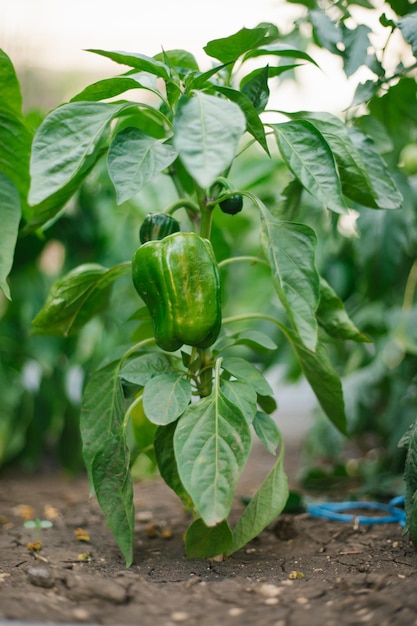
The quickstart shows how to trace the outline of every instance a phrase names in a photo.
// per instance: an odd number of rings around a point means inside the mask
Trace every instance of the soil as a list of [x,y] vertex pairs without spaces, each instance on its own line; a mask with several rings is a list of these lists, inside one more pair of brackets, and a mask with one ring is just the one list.
[[[154,626],[196,625],[203,626],[292,626],[304,624],[326,626],[365,624],[384,626],[417,625],[417,554],[397,523],[363,525],[323,520],[304,513],[280,516],[255,540],[226,560],[186,560],[182,537],[189,521],[175,495],[158,478],[135,484],[136,528],[135,563],[127,570],[113,538],[106,526],[96,500],[90,499],[86,477],[69,478],[58,471],[30,475],[8,470],[0,478],[0,624],[23,622],[47,624],[102,624]],[[268,468],[268,458],[256,449],[238,489],[240,495],[250,495]],[[36,532],[23,526],[24,515],[42,519],[53,518],[53,527],[40,530],[41,552],[28,551],[28,543],[37,540]],[[287,455],[286,468],[290,477],[295,476],[297,459],[295,449]],[[236,513],[243,506],[237,498]]]

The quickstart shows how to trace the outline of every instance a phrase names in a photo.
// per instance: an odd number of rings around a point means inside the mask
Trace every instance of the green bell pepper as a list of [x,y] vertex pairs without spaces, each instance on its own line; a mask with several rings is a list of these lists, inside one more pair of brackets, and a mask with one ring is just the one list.
[[221,317],[220,280],[218,267],[211,242],[192,232],[170,234],[162,240],[149,241],[138,248],[132,260],[132,276],[134,285],[138,293],[148,307],[153,322],[156,343],[165,351],[176,351],[184,344],[201,348],[207,348],[213,344],[217,338],[221,327]]

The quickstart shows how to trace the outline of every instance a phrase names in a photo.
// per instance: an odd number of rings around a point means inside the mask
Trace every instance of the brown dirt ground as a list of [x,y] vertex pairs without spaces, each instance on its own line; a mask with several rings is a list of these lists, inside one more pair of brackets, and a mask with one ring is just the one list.
[[[158,479],[137,484],[135,490],[136,516],[136,552],[134,565],[128,570],[95,502],[89,499],[85,477],[71,479],[56,471],[31,475],[8,471],[0,476],[0,625],[15,621],[47,624],[61,623],[172,626],[177,624],[206,626],[231,625],[283,626],[308,625],[333,626],[367,624],[382,626],[417,625],[417,554],[397,524],[379,524],[355,527],[351,524],[325,521],[302,514],[281,516],[257,538],[223,562],[185,559],[182,537],[189,521],[175,495]],[[31,506],[35,517],[55,516],[53,527],[41,531],[42,550],[36,555],[28,551],[27,544],[35,539],[33,532],[23,527],[21,504]],[[240,494],[249,495],[267,469],[267,458],[256,449],[239,487]],[[294,449],[287,457],[287,472],[290,476],[298,461]],[[75,535],[78,528],[89,533],[90,542],[81,542]],[[87,560],[80,560],[80,554],[89,554]],[[237,501],[236,512],[242,506]]]

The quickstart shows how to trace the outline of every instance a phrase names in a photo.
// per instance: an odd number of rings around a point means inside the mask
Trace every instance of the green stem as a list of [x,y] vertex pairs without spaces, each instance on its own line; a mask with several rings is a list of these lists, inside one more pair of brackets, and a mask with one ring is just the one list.
[[181,198],[174,202],[167,207],[164,211],[165,214],[171,215],[181,208],[185,208],[188,211],[195,213],[199,213],[199,208],[194,202],[187,198]]
[[213,379],[213,373],[212,375],[213,366],[210,353],[207,350],[201,349],[199,351],[200,359],[201,363],[199,371],[199,379],[198,390],[200,397],[206,397],[210,395],[212,391]]
[[408,310],[412,307],[414,299],[416,289],[417,285],[417,261],[414,261],[409,273],[406,284],[404,295],[403,303],[402,307],[403,311]]
[[237,257],[232,257],[219,262],[218,264],[219,268],[225,267],[227,265],[238,262],[248,262],[254,264],[260,263],[265,265],[269,268],[270,267],[269,263],[265,260],[259,257],[246,255],[244,255]]
[[258,313],[247,313],[249,314],[244,314],[232,316],[223,319],[223,324],[227,324],[241,321],[245,321],[251,319],[263,319],[269,321],[277,326],[285,333],[285,328],[283,324],[278,320],[272,316],[266,314]]
[[150,337],[139,342],[127,350],[122,357],[120,361],[120,366],[121,368],[123,362],[133,354],[138,351],[142,349],[145,346],[155,343],[155,339],[154,337]]

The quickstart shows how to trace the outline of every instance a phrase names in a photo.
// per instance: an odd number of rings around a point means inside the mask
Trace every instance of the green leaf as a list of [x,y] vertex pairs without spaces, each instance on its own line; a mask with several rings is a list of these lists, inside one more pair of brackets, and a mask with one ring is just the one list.
[[283,467],[283,447],[281,447],[281,452],[274,466],[267,476],[254,496],[246,507],[236,526],[233,530],[233,541],[226,554],[229,555],[237,551],[258,535],[283,511],[289,494],[287,477]]
[[97,151],[87,157],[82,166],[71,180],[61,188],[36,205],[29,207],[25,214],[27,223],[22,232],[25,235],[36,231],[39,227],[43,226],[55,218],[60,211],[79,188],[102,155],[102,151]]
[[253,349],[274,350],[278,349],[276,343],[272,340],[270,336],[266,334],[261,331],[248,329],[239,333],[235,336],[235,340],[234,345],[247,345]]
[[0,214],[2,227],[1,234],[0,259],[0,288],[8,299],[11,299],[9,286],[6,280],[12,267],[16,242],[17,240],[21,211],[18,190],[10,179],[0,171]]
[[257,410],[253,424],[254,429],[258,437],[267,450],[272,454],[275,455],[278,447],[281,441],[281,437],[280,432],[274,420],[267,414]]
[[107,79],[100,80],[88,86],[78,94],[72,98],[70,102],[87,101],[98,101],[114,97],[129,90],[142,88],[154,91],[156,88],[156,78],[152,75],[144,72],[126,76],[119,76]]
[[237,104],[243,112],[246,118],[246,130],[255,138],[269,156],[269,150],[266,138],[264,126],[255,107],[249,99],[244,93],[231,88],[216,85],[215,87],[216,91],[224,94],[228,99]]
[[150,352],[141,355],[130,360],[121,368],[120,374],[121,378],[127,382],[141,386],[145,386],[150,379],[163,373],[172,372],[173,368],[170,358],[165,354],[158,352]]
[[27,208],[27,196],[30,182],[29,173],[29,164],[32,136],[22,115],[22,101],[19,83],[13,66],[9,58],[4,51],[0,49],[0,80],[1,88],[0,111],[0,172],[7,176],[17,189],[19,193],[21,210],[25,215]]
[[330,336],[342,339],[360,342],[372,343],[372,340],[358,329],[349,317],[342,301],[327,282],[322,277],[320,280],[320,301],[317,313],[317,318],[318,322]]
[[414,56],[417,58],[417,11],[401,18],[398,22],[398,26],[400,29],[405,40],[411,45]]
[[222,360],[222,366],[224,370],[233,376],[244,381],[252,386],[256,392],[262,395],[274,394],[269,384],[261,372],[251,363],[240,357],[227,357]]
[[378,84],[373,80],[367,80],[362,83],[358,83],[357,87],[356,87],[351,106],[356,106],[365,103],[369,102],[376,94],[378,90]]
[[259,48],[250,52],[245,55],[245,60],[255,57],[264,56],[272,56],[287,57],[301,59],[305,60],[317,66],[317,64],[311,56],[305,52],[288,46],[288,45],[280,43],[270,44],[261,48]]
[[174,448],[180,479],[193,501],[198,512],[207,526],[214,526],[225,519],[230,512],[238,479],[249,454],[251,445],[251,436],[248,424],[238,407],[233,405],[215,384],[212,394],[189,406],[179,420],[174,437]]
[[236,154],[240,139],[246,128],[245,118],[240,108],[233,102],[203,93],[198,92],[191,98],[183,98],[180,102],[174,122],[174,145],[190,175],[204,188],[210,187],[218,176],[231,164]]
[[156,140],[150,137],[137,128],[129,127],[119,132],[111,143],[108,154],[108,169],[110,177],[116,189],[118,204],[121,204],[132,197],[147,183],[153,180],[158,174],[171,165],[178,155],[171,145],[160,140]]
[[1,109],[21,113],[22,107],[22,98],[19,83],[12,62],[4,50],[0,49],[0,83],[2,87],[0,106]]
[[186,555],[188,559],[199,558],[211,558],[225,553],[231,544],[233,536],[226,519],[213,527],[208,527],[201,518],[194,520],[187,530],[185,537],[185,545]]
[[314,231],[304,224],[283,221],[274,217],[263,207],[261,213],[261,223],[262,243],[271,267],[275,287],[287,314],[297,330],[303,342],[309,349],[314,350],[317,339],[317,322],[315,318],[315,313],[319,300],[319,275],[315,266],[315,258],[316,237]]
[[157,76],[165,80],[169,80],[170,76],[168,67],[163,63],[152,58],[142,54],[119,51],[107,51],[96,49],[88,49],[85,51],[109,58],[117,63],[131,67]]
[[152,378],[145,384],[143,396],[143,403],[145,414],[152,423],[159,425],[166,425],[178,419],[190,403],[192,389],[189,381],[182,374],[168,372],[160,374]]
[[259,395],[258,393],[257,401],[259,406],[262,410],[268,414],[270,414],[277,410],[278,405],[277,404],[275,397],[270,395]]
[[253,386],[244,381],[239,379],[230,381],[228,380],[222,381],[221,389],[226,398],[230,399],[230,402],[238,407],[249,424],[252,423],[256,413],[257,407],[257,394]]
[[350,129],[349,134],[354,146],[361,156],[362,160],[367,164],[368,172],[372,186],[376,195],[376,202],[379,208],[392,209],[397,209],[401,207],[403,201],[403,197],[390,173],[386,164],[382,158],[374,149],[372,140],[364,135],[358,129]]
[[257,112],[260,113],[264,111],[268,103],[270,92],[268,84],[269,72],[268,66],[267,66],[251,73],[251,75],[246,77],[246,80],[242,80],[240,84],[241,92],[247,97],[254,107]]
[[207,45],[203,48],[207,55],[215,58],[223,63],[229,63],[235,61],[245,53],[258,47],[265,37],[268,31],[268,28],[255,28],[251,29],[243,28],[236,33],[230,36],[210,41]]
[[290,329],[281,327],[291,344],[293,348],[301,368],[305,376],[316,396],[324,412],[330,420],[342,434],[346,434],[347,427],[342,386],[341,382],[330,361],[327,350],[324,344],[319,342],[314,352],[308,349],[301,341],[298,335]]
[[325,207],[337,213],[346,213],[346,208],[342,194],[341,184],[336,167],[333,154],[328,144],[322,135],[313,124],[306,120],[295,120],[290,122],[272,125],[279,148],[285,162],[294,175],[304,187],[308,191]]
[[47,116],[37,131],[33,142],[30,169],[32,178],[29,196],[30,203],[36,205],[66,186],[85,166],[86,161],[99,150],[99,143],[112,120],[132,103],[116,103],[72,102],[58,107]]
[[181,75],[184,74],[184,70],[188,70],[199,71],[199,66],[193,54],[183,49],[174,49],[172,50],[164,50],[152,57],[157,61],[161,61],[170,67],[174,67]]
[[359,152],[355,147],[349,136],[347,127],[336,116],[323,112],[297,112],[289,115],[293,118],[307,118],[319,131],[323,136],[329,145],[335,158],[337,165],[344,195],[361,204],[374,208],[378,207],[376,200],[377,194],[373,188],[367,168]]
[[[262,91],[265,78],[271,78],[279,76],[284,73],[293,70],[303,64],[289,64],[291,65],[269,66],[256,69],[243,77],[240,82],[240,88],[242,92],[246,94],[253,103],[257,110],[263,110],[260,108],[267,95],[269,96],[269,87],[268,89],[268,93],[263,94]],[[247,84],[250,88],[250,92],[247,94]],[[256,93],[259,89],[259,92],[257,96],[259,104],[256,99]]]
[[83,445],[83,455],[90,480],[107,523],[117,542],[125,558],[127,568],[133,562],[134,524],[133,492],[129,464],[129,453],[123,425],[125,406],[122,387],[118,375],[119,361],[111,363],[95,372],[91,377],[85,389],[80,420],[80,426]]
[[193,512],[194,508],[192,500],[182,484],[178,471],[174,450],[174,435],[177,424],[174,422],[165,426],[158,427],[156,433],[154,441],[154,447],[160,474],[167,485],[173,490],[187,509]]
[[368,49],[371,44],[369,38],[370,28],[364,24],[360,24],[354,29],[348,29],[344,23],[342,28],[343,38],[343,43],[345,47],[343,52],[344,66],[344,70],[347,77],[349,77],[355,73],[362,65],[365,65],[368,54]]
[[320,10],[309,10],[309,18],[312,25],[314,38],[317,43],[331,52],[335,54],[341,54],[337,47],[337,44],[342,41],[342,34],[340,29],[334,21],[330,17],[328,14]]
[[113,282],[131,269],[125,264],[108,269],[97,264],[85,264],[76,268],[57,281],[51,288],[45,304],[32,322],[34,334],[40,334],[66,336],[76,332],[92,318],[107,307]]

